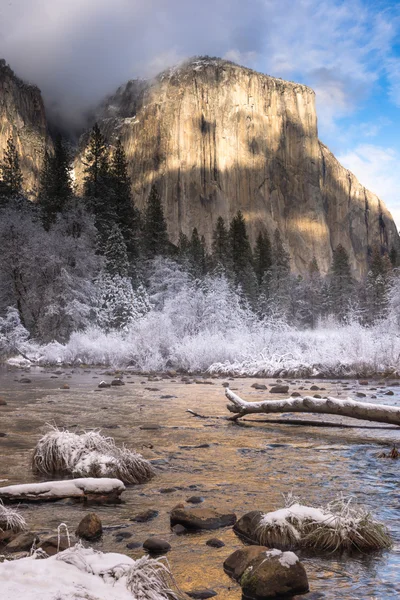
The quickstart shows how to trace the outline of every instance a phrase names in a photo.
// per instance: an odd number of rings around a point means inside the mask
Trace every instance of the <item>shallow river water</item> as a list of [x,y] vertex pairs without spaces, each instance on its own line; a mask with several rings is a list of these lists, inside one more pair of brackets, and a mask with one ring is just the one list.
[[[116,541],[115,530],[107,530],[95,547],[102,550],[126,553],[134,558],[142,554],[141,550],[128,550],[125,544],[135,541],[142,542],[153,533],[168,540],[172,547],[168,559],[179,586],[185,591],[203,587],[215,589],[218,600],[241,600],[240,588],[222,571],[224,558],[243,545],[230,528],[205,533],[176,536],[169,528],[169,511],[192,495],[200,495],[206,498],[202,506],[235,512],[238,517],[251,510],[271,511],[283,506],[282,494],[292,492],[301,497],[303,503],[317,506],[333,500],[338,493],[355,496],[388,526],[394,541],[393,550],[370,555],[302,557],[310,582],[310,593],[301,597],[307,599],[400,599],[400,530],[399,461],[376,457],[383,449],[400,440],[400,429],[352,421],[356,428],[319,427],[261,422],[257,416],[239,426],[220,419],[200,419],[188,414],[187,408],[209,416],[228,415],[222,383],[228,379],[207,379],[211,383],[184,383],[180,377],[149,381],[145,375],[124,374],[125,386],[98,390],[97,385],[103,379],[111,381],[102,369],[47,370],[32,369],[28,372],[0,368],[0,394],[8,403],[0,408],[0,480],[7,480],[2,485],[34,481],[30,468],[31,451],[49,423],[72,430],[100,428],[103,433],[159,462],[156,477],[147,484],[128,488],[118,506],[87,507],[65,501],[20,506],[31,530],[41,532],[56,531],[58,524],[64,521],[72,533],[85,513],[96,510],[105,525],[128,525],[122,530],[132,536],[121,542]],[[312,395],[311,384],[325,389],[317,393],[343,397],[362,391],[369,398],[376,394],[376,403],[399,404],[400,387],[389,382],[371,381],[364,387],[353,381],[310,381],[290,380],[290,390]],[[269,393],[251,388],[253,382],[268,383],[272,381],[244,378],[229,381],[231,388],[248,401],[267,398]],[[159,517],[147,524],[132,523],[129,518],[149,508],[159,510]],[[225,542],[225,547],[217,549],[206,546],[206,540],[215,536]],[[323,417],[331,423],[352,423],[341,418]],[[145,424],[159,425],[159,429],[140,429]],[[22,377],[28,377],[32,383],[20,383]],[[164,488],[176,488],[169,493],[160,493]],[[321,417],[299,417],[321,421]],[[70,390],[59,389],[66,382]],[[395,395],[385,395],[391,389]]]

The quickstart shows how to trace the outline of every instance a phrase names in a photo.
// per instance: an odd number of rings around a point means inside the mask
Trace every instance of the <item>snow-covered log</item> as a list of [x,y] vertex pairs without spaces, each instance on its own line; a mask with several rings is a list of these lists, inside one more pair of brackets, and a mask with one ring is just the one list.
[[56,475],[78,477],[106,477],[119,479],[128,484],[140,484],[149,480],[155,473],[151,463],[140,454],[124,447],[117,447],[113,438],[103,436],[97,431],[86,432],[80,435],[64,430],[53,428],[39,440],[33,453],[32,466],[34,473],[47,476]]
[[117,479],[103,478],[80,478],[78,479],[15,485],[0,488],[0,499],[8,501],[47,501],[58,500],[64,498],[76,498],[84,501],[104,503],[118,502],[121,494],[125,489],[123,482]]
[[179,600],[187,597],[176,588],[165,558],[153,559],[146,556],[136,560],[122,554],[97,552],[91,548],[84,548],[79,544],[46,559],[39,553],[27,558],[0,563],[1,599],[45,600],[83,598],[98,600]]
[[373,421],[400,426],[400,408],[392,406],[361,402],[355,401],[349,398],[344,400],[331,397],[324,399],[319,399],[312,397],[292,397],[280,400],[267,400],[259,402],[248,402],[242,399],[226,387],[225,394],[230,402],[227,406],[229,411],[236,414],[236,419],[249,414],[266,413],[312,413],[329,414],[369,421]]

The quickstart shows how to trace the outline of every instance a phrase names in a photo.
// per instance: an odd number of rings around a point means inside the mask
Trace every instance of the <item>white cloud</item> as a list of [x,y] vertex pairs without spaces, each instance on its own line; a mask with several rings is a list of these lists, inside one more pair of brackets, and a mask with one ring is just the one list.
[[397,224],[400,229],[400,172],[399,168],[400,160],[400,154],[396,149],[382,147],[370,144],[362,144],[337,157],[340,162],[347,168],[354,173],[363,185],[368,189],[375,193],[385,202],[392,214]]

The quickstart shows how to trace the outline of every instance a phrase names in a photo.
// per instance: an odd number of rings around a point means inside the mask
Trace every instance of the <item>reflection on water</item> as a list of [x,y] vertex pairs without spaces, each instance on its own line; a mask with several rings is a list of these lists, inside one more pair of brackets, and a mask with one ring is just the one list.
[[[187,408],[209,415],[227,415],[221,379],[213,379],[214,385],[187,384],[169,379],[149,383],[146,377],[135,375],[125,377],[126,386],[97,391],[99,378],[112,379],[94,370],[66,370],[57,374],[32,369],[28,376],[32,383],[24,384],[18,381],[28,375],[2,369],[0,394],[8,403],[0,409],[0,437],[0,478],[15,483],[34,481],[29,466],[30,453],[47,422],[70,428],[101,428],[118,442],[142,451],[144,455],[156,461],[157,477],[148,484],[129,488],[120,506],[95,508],[105,525],[129,525],[122,530],[131,537],[118,542],[117,531],[110,529],[96,545],[100,550],[124,552],[136,558],[142,550],[127,550],[126,543],[143,542],[151,533],[164,537],[173,546],[168,558],[179,585],[185,590],[201,587],[214,588],[220,600],[240,600],[240,588],[223,573],[222,562],[240,543],[230,528],[206,533],[177,536],[169,530],[169,512],[176,504],[195,494],[205,497],[204,505],[236,512],[238,516],[255,509],[270,511],[282,506],[282,494],[293,492],[305,502],[318,505],[330,501],[340,492],[353,496],[371,509],[390,528],[395,544],[393,551],[367,556],[328,556],[316,558],[302,557],[309,577],[311,592],[303,598],[346,599],[390,599],[400,597],[400,529],[398,515],[400,504],[398,471],[400,462],[376,458],[383,442],[389,444],[400,439],[396,429],[382,427],[362,429],[363,422],[353,429],[286,425],[274,423],[257,423],[257,417],[241,426],[216,419],[197,419],[187,413]],[[93,510],[67,501],[21,507],[30,527],[38,531],[54,531],[60,522],[66,522],[72,532],[86,511]],[[394,396],[384,396],[389,387],[372,381],[370,386],[378,389],[363,388],[368,397],[374,393],[377,402],[396,404],[400,401],[400,388],[393,386]],[[327,389],[318,393],[346,396],[359,389],[357,382],[313,382]],[[238,379],[229,383],[247,400],[261,399],[269,394],[251,389],[252,379]],[[154,521],[142,524],[128,521],[137,513],[150,508],[158,510],[159,515]],[[219,549],[208,547],[205,542],[212,537],[222,538],[226,545]],[[291,392],[302,387],[307,394],[312,383],[291,382]],[[139,429],[146,423],[158,424],[160,429]],[[352,422],[334,417],[323,417],[328,422]],[[162,488],[175,488],[171,493],[161,493]],[[67,382],[70,390],[58,389]]]

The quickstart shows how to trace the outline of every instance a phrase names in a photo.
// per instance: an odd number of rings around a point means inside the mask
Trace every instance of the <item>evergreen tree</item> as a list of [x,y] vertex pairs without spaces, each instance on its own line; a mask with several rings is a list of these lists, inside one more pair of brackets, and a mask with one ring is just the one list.
[[12,137],[10,137],[7,142],[7,147],[0,165],[1,194],[8,198],[17,196],[22,193],[23,176],[21,171],[18,153],[13,141]]
[[[274,235],[272,254],[272,266],[269,272],[264,275],[262,288],[263,294],[268,296],[269,309],[272,314],[280,314],[283,318],[287,318],[288,312],[290,309],[290,287],[291,283],[290,260],[290,256],[284,247],[280,232],[276,228]],[[269,288],[268,295],[265,290],[266,282]]]
[[229,234],[230,246],[230,254],[232,262],[232,268],[236,285],[241,287],[247,299],[252,303],[256,302],[257,290],[257,280],[254,272],[252,252],[249,240],[247,233],[245,221],[242,213],[239,211],[231,222]]
[[155,185],[153,185],[150,194],[145,211],[144,224],[144,242],[147,258],[151,259],[158,255],[166,255],[168,251],[169,241],[167,231],[167,227],[160,196]]
[[103,244],[108,232],[113,224],[117,222],[117,216],[115,210],[115,200],[113,192],[110,171],[108,147],[104,136],[96,122],[92,130],[85,156],[84,195],[88,202],[89,207],[93,212],[95,216],[96,226],[99,232],[101,240],[100,245]]
[[213,233],[212,248],[211,260],[213,268],[218,270],[222,269],[229,275],[231,268],[231,256],[229,238],[229,234],[226,228],[223,217],[218,217],[215,229]]
[[126,245],[120,229],[117,225],[114,225],[111,230],[104,247],[105,267],[106,272],[111,276],[118,275],[121,277],[127,277],[129,272],[129,263]]
[[336,315],[341,321],[345,320],[347,314],[352,300],[353,285],[354,283],[351,274],[349,256],[344,248],[340,243],[334,251],[330,275],[330,304],[332,313]]
[[206,270],[205,245],[204,238],[200,239],[197,228],[194,228],[192,234],[188,250],[190,263],[190,269],[195,277],[200,277],[204,275]]
[[386,316],[389,300],[390,276],[392,269],[392,265],[389,257],[386,253],[382,256],[380,247],[376,245],[372,250],[370,265],[365,284],[364,295],[364,321],[370,324]]
[[270,240],[268,234],[260,232],[257,238],[256,243],[254,254],[254,265],[255,271],[259,285],[261,286],[265,274],[271,270],[272,264],[272,249]]
[[42,216],[43,224],[47,230],[56,219],[57,214],[63,211],[73,196],[71,173],[72,163],[72,156],[59,134],[55,141],[53,155],[46,151],[40,179],[39,197],[38,201],[42,211]]
[[110,170],[111,180],[111,185],[117,220],[125,241],[129,258],[131,262],[137,259],[139,254],[139,245],[138,238],[140,226],[140,214],[134,205],[131,192],[131,180],[128,174],[128,166],[125,152],[120,139],[118,139],[115,151],[112,157]]
[[392,248],[389,255],[390,260],[393,268],[395,268],[399,266],[398,261],[398,255],[397,251],[393,246]]

